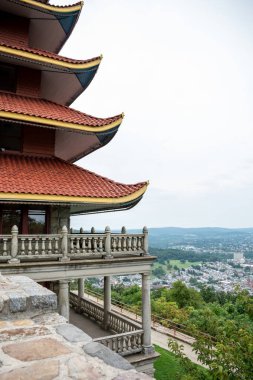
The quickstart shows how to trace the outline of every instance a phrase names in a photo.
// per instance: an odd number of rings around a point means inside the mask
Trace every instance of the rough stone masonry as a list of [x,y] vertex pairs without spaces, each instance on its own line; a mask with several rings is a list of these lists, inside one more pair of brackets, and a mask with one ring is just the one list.
[[123,358],[102,345],[92,341],[91,337],[72,325],[56,312],[57,306],[57,299],[55,294],[26,277],[22,276],[14,276],[4,277],[0,275],[0,380],[65,380],[69,379],[78,380],[147,380],[152,378],[142,373],[136,372],[130,364]]

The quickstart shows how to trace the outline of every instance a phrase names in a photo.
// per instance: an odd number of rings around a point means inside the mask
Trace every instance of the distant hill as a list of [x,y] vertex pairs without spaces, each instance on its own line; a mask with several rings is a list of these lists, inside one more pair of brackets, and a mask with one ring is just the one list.
[[[235,242],[244,241],[249,239],[253,241],[253,228],[238,228],[234,229],[214,227],[194,228],[166,227],[162,227],[160,228],[149,228],[149,243],[151,247],[163,248],[167,248],[171,246],[178,245],[189,245],[193,244],[199,246],[201,242],[208,242],[210,246],[213,240],[213,242],[221,244],[225,242]],[[132,232],[137,232],[137,230],[132,230]]]

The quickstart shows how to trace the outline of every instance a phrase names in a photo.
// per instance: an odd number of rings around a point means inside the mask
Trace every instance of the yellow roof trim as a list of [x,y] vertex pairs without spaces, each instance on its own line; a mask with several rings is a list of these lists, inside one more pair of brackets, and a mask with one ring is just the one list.
[[15,56],[29,59],[48,64],[51,64],[71,69],[84,69],[99,65],[101,62],[102,58],[101,56],[98,58],[92,61],[84,63],[72,63],[68,62],[60,61],[54,58],[45,57],[35,53],[26,52],[22,50],[15,48],[0,46],[0,53],[10,54]]
[[25,201],[44,201],[48,202],[79,203],[85,203],[108,204],[117,204],[129,202],[134,200],[138,198],[144,194],[147,189],[148,183],[142,187],[142,188],[135,192],[129,195],[117,198],[101,198],[89,197],[67,196],[56,195],[32,194],[26,194],[8,193],[0,192],[0,200]]
[[115,121],[109,124],[102,126],[98,126],[94,127],[86,125],[81,125],[73,123],[66,122],[39,117],[32,116],[4,111],[0,111],[0,118],[15,120],[23,121],[41,124],[51,126],[70,129],[74,129],[78,131],[95,132],[103,132],[112,129],[117,126],[121,123],[123,119],[122,117]]
[[62,13],[68,13],[76,11],[80,11],[83,5],[83,1],[80,2],[80,4],[74,5],[73,6],[61,7],[55,5],[45,4],[39,2],[35,0],[20,0],[21,3],[23,3],[36,6],[37,7],[51,11],[56,11]]

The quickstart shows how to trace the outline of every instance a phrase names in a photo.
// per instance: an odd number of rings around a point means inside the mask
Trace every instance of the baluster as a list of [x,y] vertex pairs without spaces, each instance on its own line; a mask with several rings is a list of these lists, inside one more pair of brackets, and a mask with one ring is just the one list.
[[80,230],[80,234],[84,234],[84,230],[81,226]]
[[123,337],[122,341],[123,339],[122,346],[122,352],[126,352],[127,351],[126,348],[126,337],[123,336],[122,339]]
[[87,240],[84,236],[82,240],[82,246],[83,244],[82,249],[82,251],[84,254],[87,253],[87,243],[86,242]]
[[116,250],[116,238],[114,237],[112,237],[112,251],[115,252]]
[[112,351],[116,352],[116,339],[112,338]]
[[74,252],[74,238],[72,237],[70,237],[70,253],[73,254]]
[[137,239],[137,249],[138,251],[141,250],[142,244],[142,239],[143,238],[139,237]]
[[40,239],[36,238],[35,239],[35,255],[38,255],[39,253],[39,247],[38,240]]
[[132,347],[131,346],[131,337],[130,334],[127,338],[127,351],[131,351]]
[[32,255],[32,238],[28,238],[28,256]]
[[118,343],[118,353],[121,353],[123,351],[122,338],[123,337],[120,337],[117,339]]
[[88,253],[91,253],[92,252],[91,247],[91,239],[92,238],[88,237]]
[[47,252],[50,256],[52,253],[52,239],[50,236],[48,239],[48,248]]
[[133,335],[132,338],[132,348],[135,349],[137,348],[136,341],[136,335]]
[[137,249],[137,238],[135,237],[133,237],[132,241],[133,239],[133,251],[136,251]]
[[99,237],[99,251],[100,253],[103,252],[103,238]]
[[3,256],[6,256],[7,254],[7,243],[8,239],[7,238],[3,238]]
[[76,239],[76,253],[80,253],[80,239],[78,236]]
[[122,237],[122,242],[123,240],[122,246],[122,250],[125,251],[127,250],[127,239],[124,235],[124,237]]
[[96,253],[98,252],[98,243],[97,245],[98,242],[97,237],[93,237],[93,241],[92,239],[93,243],[93,252]]
[[56,254],[57,255],[59,251],[59,238],[57,237],[55,237],[55,241],[54,254]]
[[91,234],[95,234],[96,232],[94,227],[92,227],[91,230]]
[[21,238],[21,254],[22,256],[25,255],[25,238]]
[[42,237],[41,251],[42,255],[45,255],[46,251],[45,253],[45,242],[46,238]]

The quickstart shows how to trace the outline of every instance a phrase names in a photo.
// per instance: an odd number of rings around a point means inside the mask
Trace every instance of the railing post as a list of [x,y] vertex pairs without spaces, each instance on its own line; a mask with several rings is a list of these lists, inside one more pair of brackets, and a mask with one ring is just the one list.
[[81,226],[80,230],[80,234],[84,234],[84,230]]
[[154,350],[151,341],[151,312],[150,291],[150,274],[148,273],[142,273],[142,327],[144,331],[143,338],[143,353],[146,354],[150,354],[154,352]]
[[61,248],[62,258],[61,256],[60,261],[68,261],[71,259],[68,256],[68,230],[66,226],[63,226],[61,232],[62,233]]
[[105,250],[106,254],[105,256],[106,260],[107,258],[111,258],[112,257],[111,252],[111,231],[109,226],[108,225],[105,229]]
[[144,253],[142,254],[145,256],[149,254],[148,251],[148,229],[145,225],[143,228],[144,239],[143,244],[143,249]]
[[59,283],[59,291],[58,298],[59,310],[59,314],[66,318],[68,322],[69,320],[69,285],[67,280],[60,280]]
[[103,326],[106,331],[109,327],[109,313],[111,310],[111,277],[109,276],[105,276],[104,279],[104,317]]
[[17,259],[18,249],[18,227],[15,225],[14,225],[11,230],[11,236],[12,234],[11,241],[11,259],[7,262],[12,263],[19,263],[20,261],[21,260]]
[[94,227],[92,227],[91,230],[91,234],[95,234],[96,232]]
[[126,228],[124,225],[121,230],[121,234],[126,234],[127,230],[126,232]]

